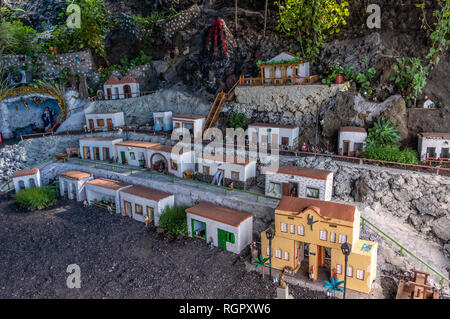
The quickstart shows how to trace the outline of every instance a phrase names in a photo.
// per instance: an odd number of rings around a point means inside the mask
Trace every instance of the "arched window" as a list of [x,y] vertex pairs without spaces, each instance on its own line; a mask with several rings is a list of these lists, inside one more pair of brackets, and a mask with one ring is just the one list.
[[124,92],[125,98],[130,98],[132,97],[132,93],[130,85],[124,85],[123,90],[124,88]]
[[30,188],[35,187],[36,187],[36,184],[34,178],[30,178],[29,181],[29,186]]
[[19,189],[21,190],[25,189],[25,184],[23,180],[20,180],[18,184],[19,184]]

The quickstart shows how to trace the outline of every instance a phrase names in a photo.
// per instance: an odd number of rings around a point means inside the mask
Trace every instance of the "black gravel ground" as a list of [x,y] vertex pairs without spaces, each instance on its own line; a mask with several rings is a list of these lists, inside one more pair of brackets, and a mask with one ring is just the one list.
[[[248,298],[257,299],[274,298],[276,294],[275,286],[267,278],[262,280],[260,273],[245,271],[244,261],[249,259],[248,253],[238,255],[218,249],[209,249],[203,241],[191,239],[180,241],[170,241],[154,231],[146,231],[144,224],[122,216],[109,214],[105,211],[94,207],[85,208],[80,204],[73,201],[61,201],[53,208],[39,212],[24,212],[17,208],[13,199],[0,199],[0,298]],[[68,274],[66,270],[69,264],[78,264],[81,269],[81,289],[68,289],[66,283]],[[306,299],[326,298],[324,293],[307,290],[299,286],[291,286],[290,291],[294,297]]]

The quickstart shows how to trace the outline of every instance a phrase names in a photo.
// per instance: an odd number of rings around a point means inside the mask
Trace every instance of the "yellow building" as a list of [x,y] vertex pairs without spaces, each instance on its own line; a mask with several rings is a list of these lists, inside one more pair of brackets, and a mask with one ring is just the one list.
[[[330,269],[342,280],[344,273],[344,256],[341,250],[341,245],[346,242],[351,244],[352,249],[348,258],[347,277],[347,288],[366,293],[369,292],[376,275],[377,243],[359,239],[360,221],[360,213],[355,206],[325,201],[302,198],[298,198],[283,196],[275,210],[275,223],[273,227],[275,231],[275,235],[272,241],[272,267],[281,270],[287,267],[291,267],[294,273],[298,271],[303,260],[305,244],[309,246],[308,268],[311,280],[317,280],[319,268],[325,265],[326,248],[331,255]],[[269,257],[269,243],[264,230],[261,234],[261,248],[263,257]]]

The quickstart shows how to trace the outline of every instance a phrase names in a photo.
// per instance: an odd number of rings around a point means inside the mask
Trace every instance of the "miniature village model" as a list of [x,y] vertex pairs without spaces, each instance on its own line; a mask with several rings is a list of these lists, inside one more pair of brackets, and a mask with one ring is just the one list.
[[[252,2],[200,1],[103,1],[75,0],[57,10],[37,0],[33,8],[9,1],[0,8],[0,231],[1,249],[0,298],[104,298],[131,297],[150,298],[383,299],[446,299],[450,294],[450,215],[449,205],[450,147],[448,92],[443,88],[448,81],[448,35],[450,0],[420,4],[378,4],[383,27],[368,27],[366,6],[345,1],[270,1],[252,8]],[[80,6],[83,19],[73,18]],[[423,25],[410,25],[417,16]],[[44,15],[45,23],[35,24]]]

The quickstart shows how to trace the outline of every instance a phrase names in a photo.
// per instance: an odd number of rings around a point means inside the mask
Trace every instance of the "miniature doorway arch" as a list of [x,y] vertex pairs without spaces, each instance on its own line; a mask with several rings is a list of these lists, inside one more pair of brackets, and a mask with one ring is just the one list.
[[151,156],[150,160],[151,168],[152,170],[161,171],[167,171],[168,169],[168,162],[164,155],[163,155],[160,153],[155,153]]

